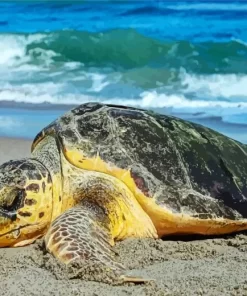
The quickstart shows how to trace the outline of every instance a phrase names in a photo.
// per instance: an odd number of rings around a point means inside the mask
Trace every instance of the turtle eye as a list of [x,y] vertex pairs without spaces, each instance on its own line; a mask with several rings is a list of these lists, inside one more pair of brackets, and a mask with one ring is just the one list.
[[0,199],[0,208],[5,211],[7,212],[11,212],[15,211],[19,208],[24,204],[25,190],[26,189],[12,188],[7,188],[5,191],[4,198],[2,199]]

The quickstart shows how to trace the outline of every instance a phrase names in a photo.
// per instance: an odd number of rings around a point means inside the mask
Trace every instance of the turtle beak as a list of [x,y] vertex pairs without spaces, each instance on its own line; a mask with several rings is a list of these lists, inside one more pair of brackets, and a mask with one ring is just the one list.
[[18,237],[20,234],[18,227],[13,220],[13,216],[10,216],[8,212],[7,214],[1,207],[0,210],[0,247],[3,247],[8,246],[11,241],[15,241]]

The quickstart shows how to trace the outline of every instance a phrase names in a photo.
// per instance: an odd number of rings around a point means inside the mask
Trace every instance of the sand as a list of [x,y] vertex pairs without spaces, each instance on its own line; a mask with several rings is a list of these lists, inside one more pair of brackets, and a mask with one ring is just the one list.
[[[75,295],[158,295],[247,295],[247,235],[243,233],[222,238],[201,239],[197,238],[188,241],[178,240],[129,239],[115,245],[115,250],[118,254],[118,260],[126,265],[127,269],[135,273],[156,280],[149,283],[137,285],[130,284],[116,285],[101,283],[93,281],[84,280],[85,276],[79,273],[78,278],[69,279],[67,274],[50,255],[44,253],[42,241],[37,242],[29,246],[20,248],[0,248],[0,295],[64,295],[68,296]],[[31,142],[27,140],[1,138],[0,143],[0,163],[10,159],[28,156]],[[94,273],[92,270],[92,279]]]

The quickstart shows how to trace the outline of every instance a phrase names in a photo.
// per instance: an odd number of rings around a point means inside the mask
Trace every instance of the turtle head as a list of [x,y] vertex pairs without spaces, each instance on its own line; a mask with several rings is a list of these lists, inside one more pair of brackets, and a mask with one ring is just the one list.
[[52,183],[50,175],[47,169],[39,162],[33,159],[24,159],[22,160],[10,161],[1,165],[0,168],[0,247],[9,246],[19,246],[31,243],[33,241],[44,234],[51,222],[52,208]]

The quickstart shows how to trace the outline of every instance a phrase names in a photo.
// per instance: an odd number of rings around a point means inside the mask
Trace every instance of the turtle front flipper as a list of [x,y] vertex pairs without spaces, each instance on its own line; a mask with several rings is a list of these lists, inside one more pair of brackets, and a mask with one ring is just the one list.
[[114,279],[116,275],[116,281],[120,280],[122,282],[144,282],[149,280],[139,277],[135,277],[126,275],[124,266],[117,262],[114,258],[114,253],[112,248],[114,241],[110,233],[110,225],[109,220],[103,209],[96,205],[89,202],[84,202],[84,203],[68,210],[61,215],[54,221],[45,237],[46,249],[62,262],[66,264],[77,262],[82,262],[96,264],[111,270],[114,272]]

